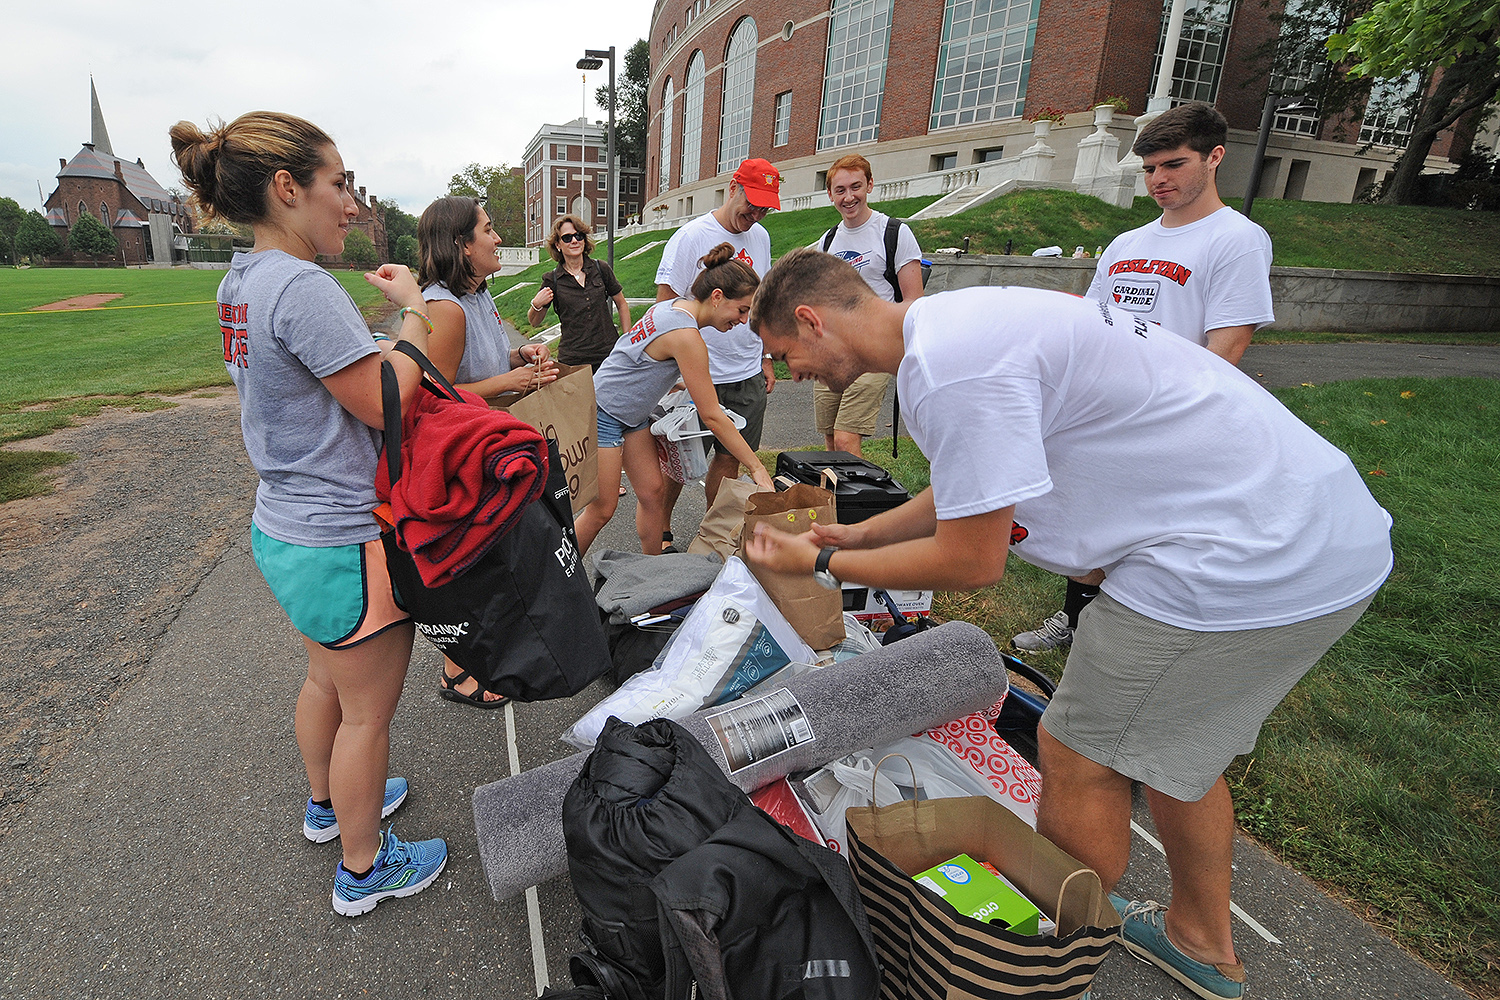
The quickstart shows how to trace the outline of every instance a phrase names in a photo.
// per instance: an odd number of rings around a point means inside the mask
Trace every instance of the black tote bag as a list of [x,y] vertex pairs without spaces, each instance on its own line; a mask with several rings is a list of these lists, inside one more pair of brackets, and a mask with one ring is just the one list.
[[[567,483],[555,442],[548,442],[548,479],[539,499],[527,507],[510,530],[500,538],[462,575],[435,588],[424,585],[411,555],[400,547],[394,530],[387,530],[382,537],[398,604],[412,615],[419,632],[490,691],[524,702],[566,697],[577,693],[611,666],[611,658],[575,533]],[[388,470],[392,485],[400,479],[402,418],[394,369],[382,362],[382,384]],[[459,394],[420,351],[404,341],[394,348],[414,359],[428,375],[424,389],[458,400]]]

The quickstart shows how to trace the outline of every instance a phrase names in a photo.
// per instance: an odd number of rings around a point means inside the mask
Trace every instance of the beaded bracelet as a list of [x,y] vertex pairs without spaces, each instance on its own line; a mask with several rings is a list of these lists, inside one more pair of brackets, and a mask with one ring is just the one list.
[[373,340],[377,342],[389,341],[393,339],[386,334],[376,331],[371,334]]
[[398,316],[404,320],[405,315],[409,313],[419,318],[425,325],[429,333],[433,332],[433,326],[428,316],[416,308],[410,307],[403,307],[398,311]]

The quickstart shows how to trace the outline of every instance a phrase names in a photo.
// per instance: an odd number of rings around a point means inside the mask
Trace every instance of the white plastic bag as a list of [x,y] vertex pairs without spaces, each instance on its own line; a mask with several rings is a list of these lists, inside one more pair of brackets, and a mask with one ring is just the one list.
[[795,660],[810,663],[815,655],[790,626],[740,559],[732,557],[705,595],[697,601],[651,669],[635,675],[586,713],[562,738],[569,743],[584,749],[592,747],[608,718],[613,715],[634,725],[655,718],[681,719],[703,707],[732,700]]
[[[713,437],[713,432],[702,427],[695,404],[686,390],[677,390],[664,396],[654,411],[650,430],[657,440],[659,456],[664,473],[674,481],[685,484],[707,476],[709,465],[708,449]],[[743,429],[746,424],[745,418],[727,408],[725,412],[737,429]],[[656,411],[664,411],[660,417],[655,417]]]
[[[805,790],[820,789],[826,792],[836,779],[839,788],[824,802],[806,802],[827,847],[848,857],[845,813],[848,808],[870,804],[872,783],[875,779],[875,805],[882,806],[912,798],[931,799],[985,795],[1000,801],[994,788],[972,767],[944,746],[924,737],[905,737],[882,748],[852,754],[827,766],[800,782]],[[899,754],[911,762],[911,769],[900,759],[888,759],[875,778],[876,764],[888,754]],[[916,789],[913,784],[912,769],[916,772]]]

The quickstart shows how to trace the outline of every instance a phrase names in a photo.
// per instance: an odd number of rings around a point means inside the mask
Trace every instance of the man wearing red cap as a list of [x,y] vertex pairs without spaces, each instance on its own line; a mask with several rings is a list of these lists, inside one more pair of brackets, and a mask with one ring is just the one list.
[[[745,160],[734,173],[724,205],[682,226],[666,243],[657,273],[658,302],[687,295],[700,268],[700,259],[716,245],[727,242],[736,249],[738,258],[764,277],[771,265],[770,236],[759,223],[769,211],[780,209],[779,190],[781,175],[766,159],[754,158]],[[776,383],[772,365],[760,340],[744,322],[725,332],[705,330],[711,373],[721,405],[745,417],[744,440],[753,448],[759,447],[766,407],[766,397]],[[723,477],[738,475],[738,461],[717,440],[705,483],[708,502],[712,503]],[[669,482],[669,511],[681,487]]]

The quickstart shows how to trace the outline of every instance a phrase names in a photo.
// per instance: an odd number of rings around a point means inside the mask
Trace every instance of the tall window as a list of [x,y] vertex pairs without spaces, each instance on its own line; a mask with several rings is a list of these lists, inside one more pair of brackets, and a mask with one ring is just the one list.
[[946,0],[930,125],[934,129],[1018,117],[1023,110],[1040,0]]
[[[1170,96],[1173,105],[1194,101],[1212,103],[1216,100],[1235,0],[1190,0],[1184,18],[1173,69]],[[1152,75],[1154,81],[1161,65],[1172,0],[1164,0],[1162,23]]]
[[1403,147],[1410,138],[1412,123],[1412,106],[1419,82],[1418,75],[1414,73],[1402,78],[1379,81],[1372,87],[1360,128],[1359,141],[1377,146]]
[[791,112],[791,91],[777,95],[775,102],[773,140],[773,146],[782,146],[788,144]]
[[734,169],[748,155],[753,101],[757,40],[756,24],[752,18],[746,16],[735,28],[730,37],[726,54],[718,163],[718,170],[722,172]]
[[661,132],[660,141],[660,163],[658,191],[663,192],[670,188],[671,163],[672,159],[673,120],[675,112],[673,83],[670,76],[664,85],[660,123]]
[[680,183],[685,184],[698,180],[700,173],[701,151],[701,138],[704,93],[704,58],[701,50],[694,52],[688,64],[685,83],[684,106],[683,143],[680,176]]
[[[830,21],[818,144],[819,149],[873,141],[878,137],[885,68],[889,41],[892,0],[834,0]],[[973,2],[987,3],[991,0],[965,0],[964,7]]]

